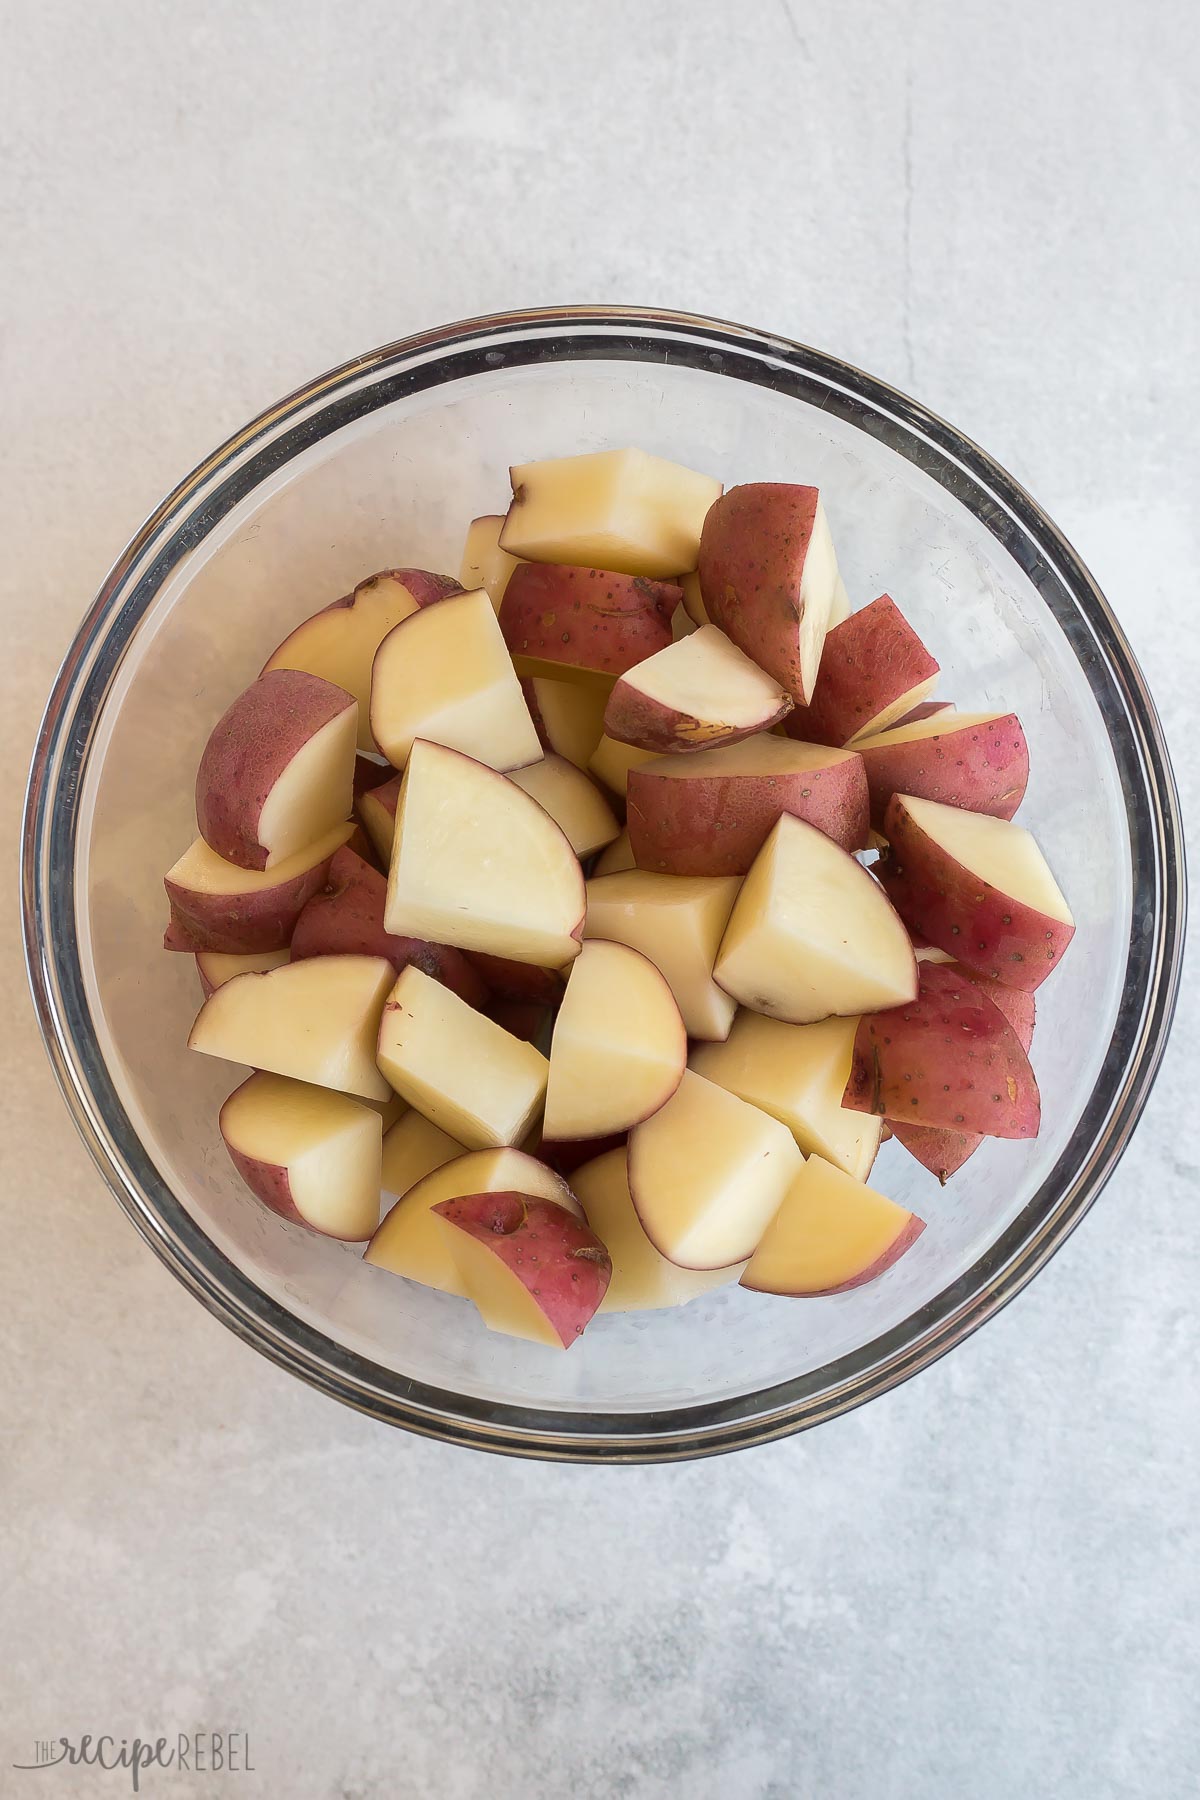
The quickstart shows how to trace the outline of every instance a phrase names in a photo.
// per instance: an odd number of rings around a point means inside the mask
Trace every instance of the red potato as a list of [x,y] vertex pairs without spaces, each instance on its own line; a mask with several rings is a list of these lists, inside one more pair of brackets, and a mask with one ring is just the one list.
[[384,1128],[381,1179],[384,1192],[400,1198],[436,1169],[466,1153],[465,1146],[435,1125],[416,1109],[406,1108],[397,1119]]
[[333,954],[354,954],[387,958],[398,975],[411,964],[448,988],[473,1007],[482,1008],[488,1003],[488,989],[481,975],[460,950],[412,937],[395,936],[385,930],[384,914],[387,886],[385,878],[344,846],[333,857],[324,887],[307,902],[296,923],[291,942],[291,961]]
[[609,737],[658,753],[692,752],[711,746],[734,743],[770,728],[792,710],[792,699],[715,626],[703,626],[627,671],[616,681],[604,712],[604,730]]
[[[412,1150],[422,1152],[428,1167],[407,1186],[370,1241],[363,1260],[395,1274],[461,1297],[467,1294],[452,1253],[453,1241],[432,1209],[439,1204],[469,1195],[514,1191],[555,1203],[585,1222],[582,1209],[561,1177],[535,1157],[509,1147],[471,1152],[452,1146],[448,1155],[414,1130],[399,1169],[389,1165],[387,1140],[384,1151],[384,1187],[396,1189],[388,1174],[404,1179],[418,1165]],[[427,1135],[435,1130],[424,1121]]]
[[939,714],[952,713],[956,710],[954,702],[948,700],[932,699],[920,702],[895,722],[896,727],[914,724]]
[[884,822],[889,848],[876,869],[879,879],[910,931],[954,955],[963,966],[1009,986],[1033,992],[1052,970],[1074,936],[1075,926],[1068,906],[1032,835],[1016,824],[899,793],[890,800]]
[[396,773],[378,786],[362,793],[357,802],[358,815],[384,870],[389,866],[395,827],[395,816],[403,777],[402,773]]
[[586,773],[564,757],[548,754],[542,760],[511,772],[509,778],[540,805],[561,829],[579,858],[585,859],[612,842],[620,833],[620,824],[598,784]]
[[277,1215],[323,1235],[354,1242],[369,1238],[378,1225],[380,1204],[382,1121],[378,1111],[346,1095],[270,1073],[256,1073],[226,1100],[220,1112],[219,1128],[233,1163],[251,1191]]
[[654,753],[621,743],[603,734],[589,761],[587,770],[612,793],[622,800],[626,795],[629,776],[632,770],[656,759]]
[[773,828],[741,886],[716,959],[714,977],[718,985],[749,1009],[799,1025],[901,1004],[917,993],[917,965],[904,925],[871,875],[852,857],[811,826],[785,813]]
[[862,758],[870,794],[872,827],[882,832],[888,803],[896,792],[1009,820],[1015,813],[1025,793],[1029,771],[1028,749],[1021,725],[1015,714],[966,714],[939,713],[858,740],[854,746]]
[[295,670],[277,670],[257,679],[233,702],[211,733],[202,756],[196,780],[196,814],[201,837],[217,855],[246,869],[263,870],[282,864],[350,816],[357,735],[357,704],[351,694],[316,676]]
[[543,1129],[551,1139],[593,1139],[624,1132],[657,1111],[677,1088],[687,1063],[687,1037],[678,1006],[663,974],[646,956],[624,944],[589,937],[572,967],[552,1037]]
[[419,609],[460,590],[453,578],[417,569],[384,570],[359,583],[353,591],[305,620],[275,649],[261,674],[278,669],[304,670],[346,690],[359,702],[358,741],[361,751],[374,751],[369,719],[372,660],[381,641],[393,627]]
[[562,756],[579,768],[585,770],[602,737],[606,690],[602,683],[593,688],[575,682],[543,677],[525,677],[520,685],[544,751]]
[[612,1264],[604,1245],[584,1223],[558,1204],[511,1191],[443,1201],[432,1208],[453,1235],[452,1253],[466,1292],[490,1330],[568,1350],[600,1307],[611,1277]]
[[346,846],[354,855],[376,872],[386,877],[386,864],[381,862],[373,842],[360,824],[355,824]]
[[629,1190],[625,1149],[615,1149],[607,1152],[595,1151],[577,1171],[574,1179],[589,1225],[607,1248],[612,1264],[612,1277],[599,1311],[606,1313],[654,1310],[677,1306],[737,1279],[741,1265],[721,1269],[697,1271],[681,1268],[661,1255],[648,1238],[638,1218]]
[[919,990],[914,1002],[861,1018],[854,1045],[854,1061],[843,1101],[844,1106],[895,1121],[1020,1140],[1036,1136],[1040,1125],[1040,1097],[1030,1062],[1013,1026],[983,990],[952,965],[922,963],[919,968]]
[[389,764],[377,760],[360,752],[355,759],[353,782],[353,797],[356,805],[364,794],[373,790],[394,778],[397,773]]
[[519,560],[500,547],[499,538],[505,522],[503,515],[484,515],[471,520],[465,539],[458,582],[464,592],[482,588],[486,590],[497,613],[508,581]]
[[595,877],[631,870],[637,866],[632,851],[627,827],[596,859],[591,873]]
[[784,723],[788,735],[810,742],[857,746],[857,739],[881,732],[927,698],[937,680],[939,666],[888,594],[884,594],[831,630],[826,637],[817,680],[808,706],[799,709]]
[[198,838],[163,878],[172,916],[163,944],[167,950],[247,955],[286,948],[303,905],[324,885],[333,854],[350,837],[353,828],[348,822],[329,831],[325,837],[274,868],[253,872],[225,861]]
[[567,679],[594,686],[618,676],[672,642],[671,617],[682,596],[672,584],[590,568],[531,563],[520,565],[509,580],[499,614],[501,628],[518,675]]
[[449,596],[437,606],[420,610],[394,628],[381,643],[372,666],[371,729],[382,750],[397,769],[405,766],[415,739],[442,744],[499,770],[512,770],[540,759],[541,747],[493,608],[485,589]]
[[504,776],[454,751],[418,739],[410,756],[401,791],[384,921],[389,931],[544,967],[562,968],[577,956],[586,906],[582,869],[566,837],[542,807]]
[[677,578],[683,595],[682,606],[695,628],[711,623],[703,599],[698,571],[693,571]]
[[548,1033],[554,1017],[552,1010],[546,1005],[528,1001],[495,999],[485,1009],[487,1016],[512,1036],[528,1043],[538,1045]]
[[850,616],[852,609],[848,593],[840,573],[835,582],[827,625],[827,633]]
[[676,608],[672,616],[672,639],[677,642],[693,634],[698,628],[688,613],[682,601]]
[[244,973],[262,973],[290,961],[290,950],[286,947],[247,955],[227,954],[203,951],[196,953],[195,959],[202,992],[206,998],[226,981]]
[[556,1007],[562,996],[565,978],[560,970],[539,967],[480,952],[471,952],[467,957],[481,975],[493,998]]
[[779,817],[785,813],[805,821],[847,851],[856,851],[867,843],[868,802],[866,778],[860,757],[852,751],[796,743],[773,735],[763,735],[731,745],[643,763],[628,773],[627,820],[631,850],[640,868],[676,875],[745,875]]
[[514,497],[499,540],[505,550],[543,562],[599,567],[652,578],[673,577],[678,570],[695,567],[701,530],[708,509],[721,493],[721,484],[711,478],[637,449],[620,449],[516,465],[509,470]]
[[188,1042],[189,1049],[370,1100],[391,1101],[392,1090],[377,1066],[375,1052],[380,1019],[394,977],[390,963],[382,959],[347,955],[316,958],[287,964],[260,974],[244,974],[223,984],[205,1002],[195,1020]]
[[720,628],[802,707],[812,697],[838,578],[836,558],[824,509],[817,488],[780,483],[754,483],[731,488],[710,509],[703,528],[698,565],[702,595],[709,620]]
[[741,1285],[755,1291],[791,1297],[814,1297],[845,1292],[877,1279],[907,1251],[925,1229],[924,1222],[914,1214],[813,1154],[794,1180],[741,1277]]
[[646,956],[665,977],[678,1005],[689,1036],[709,1040],[722,1040],[729,1034],[736,1002],[713,979],[713,965],[739,888],[736,878],[712,877],[681,878],[636,870],[590,879],[587,885],[586,939],[600,938],[629,945]]

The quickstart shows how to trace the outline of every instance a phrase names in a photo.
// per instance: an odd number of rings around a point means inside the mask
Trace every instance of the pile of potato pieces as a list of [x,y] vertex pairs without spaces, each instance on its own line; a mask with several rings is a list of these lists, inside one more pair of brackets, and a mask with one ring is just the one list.
[[1013,713],[963,713],[932,697],[939,666],[888,594],[852,611],[818,490],[789,483],[721,484],[640,451],[625,449],[515,466],[509,512],[472,521],[458,579],[417,569],[384,570],[297,627],[213,729],[197,774],[198,839],[167,875],[169,949],[194,953],[205,996],[190,1046],[256,1070],[225,1102],[219,1124],[233,1162],[255,1195],[285,1219],[357,1243],[373,1265],[471,1300],[492,1329],[566,1349],[598,1312],[672,1307],[725,1282],[788,1297],[837,1294],[879,1277],[923,1231],[923,1221],[866,1184],[885,1129],[944,1182],[986,1137],[1035,1135],[1041,1104],[1028,1057],[1036,989],[1069,944],[1074,921],[1034,839],[1012,821],[1029,777],[1025,737]]

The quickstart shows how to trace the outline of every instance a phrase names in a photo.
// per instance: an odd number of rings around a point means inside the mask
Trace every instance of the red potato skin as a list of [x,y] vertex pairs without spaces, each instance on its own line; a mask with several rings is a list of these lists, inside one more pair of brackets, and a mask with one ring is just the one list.
[[537,1298],[538,1303],[565,1350],[571,1347],[593,1317],[608,1288],[613,1268],[606,1248],[582,1221],[559,1205],[511,1191],[468,1196],[439,1203],[431,1210],[493,1251],[506,1268]]
[[245,1156],[225,1140],[225,1147],[239,1175],[255,1196],[271,1211],[287,1221],[300,1225],[315,1235],[350,1242],[365,1242],[366,1238],[346,1239],[339,1233],[319,1231],[307,1221],[297,1209],[291,1196],[286,1167]]
[[883,594],[827,633],[811,703],[798,709],[783,723],[786,734],[800,740],[843,746],[902,695],[939,673],[939,666],[888,594]]
[[352,954],[386,958],[398,974],[411,963],[450,989],[475,1008],[484,1008],[489,998],[484,980],[460,950],[414,938],[390,935],[383,926],[387,880],[347,846],[335,852],[323,888],[309,900],[298,917],[291,940],[291,961],[296,962],[319,955]]
[[856,1033],[852,1067],[842,1103],[847,1108],[903,1122],[1019,1140],[1036,1136],[1040,1125],[1040,1096],[1028,1056],[1010,1022],[982,989],[951,964],[920,964],[918,995],[909,1005],[862,1016]]
[[889,846],[873,869],[910,933],[950,953],[966,968],[1005,986],[1032,992],[1047,978],[1073,938],[1076,929],[1000,892],[952,859],[917,825],[898,794],[889,801],[883,828]]
[[786,812],[815,827],[849,853],[865,847],[868,833],[868,791],[861,758],[854,756],[832,762],[827,768],[760,776],[737,774],[681,778],[654,774],[652,764],[630,771],[627,793],[627,823],[632,851],[638,868],[680,875],[745,875],[779,817]]
[[893,728],[916,723],[940,713],[955,710],[953,701],[931,699],[920,703],[894,722]]
[[702,598],[708,618],[803,707],[810,698],[800,661],[801,583],[820,498],[817,488],[785,483],[752,483],[729,488],[710,508],[702,529],[698,567]]
[[[780,1297],[797,1298],[810,1298],[825,1297],[850,1291],[875,1280],[900,1259],[925,1230],[925,1222],[912,1213],[903,1229],[888,1247],[873,1263],[846,1281],[830,1287],[815,1289],[790,1290]],[[739,1284],[752,1291],[780,1294],[780,1290],[761,1288],[743,1275]]]
[[360,824],[356,825],[345,847],[371,868],[379,872],[384,873],[374,845]]
[[392,578],[407,588],[418,609],[462,590],[454,578],[419,569],[395,569],[379,571],[358,584],[352,592],[333,601],[299,624],[280,643],[267,660],[261,673],[265,675],[272,670],[272,666],[293,640],[315,618],[334,612],[349,610],[381,580]]
[[164,949],[191,953],[206,951],[239,954],[287,948],[297,920],[306,903],[325,885],[333,856],[286,882],[255,894],[221,895],[195,892],[165,879],[164,884],[171,909],[171,919],[164,937]]
[[499,623],[519,675],[539,674],[538,663],[552,664],[602,677],[619,675],[672,642],[671,617],[683,594],[674,584],[593,569],[533,562],[519,564],[510,577],[500,606]]
[[572,1140],[549,1140],[542,1137],[534,1153],[540,1160],[565,1179],[589,1161],[611,1150],[625,1146],[628,1134],[622,1133],[599,1138]]
[[493,998],[556,1007],[561,1000],[565,984],[564,978],[560,972],[530,964],[523,964],[483,952],[464,952],[467,958],[481,975]]
[[607,703],[604,718],[604,733],[618,741],[661,754],[684,754],[705,748],[738,742],[771,728],[791,712],[793,703],[789,695],[784,695],[778,708],[753,723],[739,728],[711,720],[702,720],[668,705],[644,693],[623,676],[617,680]]
[[364,793],[372,791],[397,777],[397,772],[389,764],[375,761],[358,751],[355,761],[353,781],[353,797],[356,803]]
[[1008,821],[1014,816],[1025,794],[1029,773],[1029,756],[1024,732],[1015,714],[1008,714],[983,725],[957,726],[955,713],[948,713],[943,732],[921,739],[873,748],[868,738],[856,746],[864,763],[870,796],[872,826],[882,833],[890,798],[898,793],[984,813]]
[[214,727],[201,758],[196,781],[196,810],[199,833],[217,854],[243,868],[262,870],[267,866],[267,851],[256,839],[260,811],[277,780],[309,738],[354,703],[351,696],[334,684],[302,671],[278,669],[260,677],[237,698]]
[[372,809],[378,809],[392,820],[393,824],[403,777],[402,773],[396,773],[377,786],[367,789],[357,798],[355,810],[371,841],[376,854],[381,862],[384,861],[380,847],[376,842],[370,821]]

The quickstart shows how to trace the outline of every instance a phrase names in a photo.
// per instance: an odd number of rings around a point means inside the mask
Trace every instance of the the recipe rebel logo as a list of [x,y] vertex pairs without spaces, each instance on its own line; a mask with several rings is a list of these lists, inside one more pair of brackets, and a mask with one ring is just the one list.
[[87,1733],[74,1739],[64,1736],[35,1740],[32,1760],[12,1762],[13,1769],[25,1772],[39,1772],[59,1768],[94,1768],[128,1774],[131,1792],[139,1794],[142,1775],[154,1769],[168,1773],[231,1775],[255,1772],[248,1732],[207,1730],[146,1739]]

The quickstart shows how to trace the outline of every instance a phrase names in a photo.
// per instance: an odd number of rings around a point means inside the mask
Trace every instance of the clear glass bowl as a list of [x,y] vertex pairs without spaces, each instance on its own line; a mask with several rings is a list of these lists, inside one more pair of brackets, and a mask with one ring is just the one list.
[[[246,1341],[319,1388],[381,1419],[447,1440],[510,1453],[576,1460],[664,1460],[728,1450],[808,1427],[889,1388],[955,1345],[1025,1284],[1078,1222],[1113,1168],[1145,1101],[1170,1027],[1184,924],[1183,858],[1176,796],[1156,712],[1123,635],[1081,561],[1031,499],[979,449],[901,394],[823,354],[731,324],[631,309],[568,308],[476,319],[391,345],[326,375],[256,419],[183,482],[144,526],[110,574],[73,643],[48,706],[33,765],[26,817],[24,876],[29,970],[47,1046],[78,1128],[128,1216],[183,1283]],[[241,1074],[184,1048],[199,996],[191,958],[162,954],[163,872],[192,838],[194,768],[211,724],[291,626],[375,568],[399,563],[455,570],[468,518],[505,507],[509,462],[633,443],[733,482],[789,478],[821,485],[848,588],[856,605],[890,590],[943,663],[942,693],[966,707],[1015,706],[1029,736],[1033,775],[1021,818],[1037,832],[1078,916],[1078,933],[1060,968],[1040,993],[1034,1056],[1043,1095],[1044,1131],[1034,1143],[988,1143],[944,1190],[894,1145],[885,1146],[873,1180],[930,1222],[915,1248],[877,1283],[838,1297],[793,1302],[727,1288],[675,1312],[601,1318],[568,1355],[487,1334],[467,1305],[363,1265],[357,1249],[321,1240],[268,1214],[236,1179],[217,1134],[217,1106]]]

